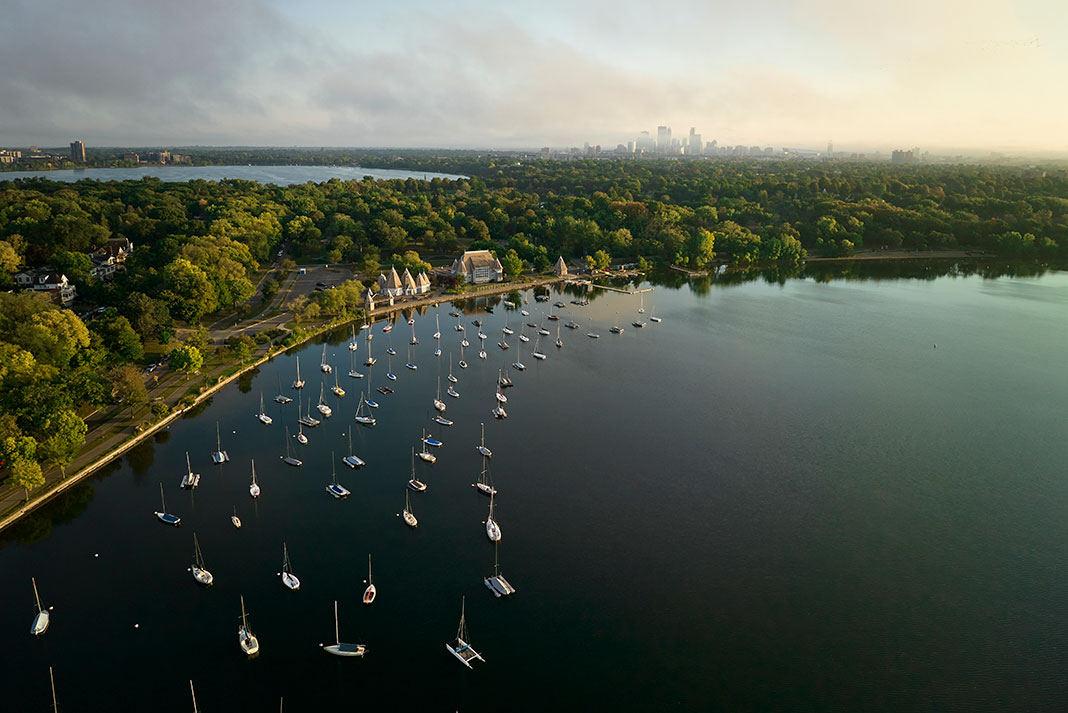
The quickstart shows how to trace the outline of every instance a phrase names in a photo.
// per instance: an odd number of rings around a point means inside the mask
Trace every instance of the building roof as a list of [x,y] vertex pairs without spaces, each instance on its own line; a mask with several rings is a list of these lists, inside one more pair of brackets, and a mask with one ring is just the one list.
[[416,279],[417,285],[421,287],[430,286],[430,282],[429,278],[425,272],[420,272]]
[[392,267],[389,275],[385,280],[385,287],[391,289],[401,288],[402,286],[401,279],[394,266]]
[[467,273],[477,268],[502,269],[499,260],[488,250],[481,250],[477,251],[465,251],[459,260],[461,269]]
[[406,268],[404,272],[403,279],[403,286],[406,288],[416,288],[416,283],[413,277],[408,268]]

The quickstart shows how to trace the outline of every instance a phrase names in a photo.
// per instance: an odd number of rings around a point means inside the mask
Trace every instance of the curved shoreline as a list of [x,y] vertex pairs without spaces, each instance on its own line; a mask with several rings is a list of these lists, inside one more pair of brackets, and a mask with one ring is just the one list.
[[[77,471],[42,489],[12,510],[0,517],[0,532],[24,516],[93,474],[116,458],[124,454],[207,399],[250,370],[256,368],[280,354],[304,345],[324,333],[352,322],[359,318],[346,318],[322,325],[292,345],[270,349],[262,356],[201,392],[190,406],[175,409],[159,420],[138,433],[133,434]],[[495,287],[472,294],[455,295],[437,294],[417,299],[376,308],[368,316],[373,317],[394,312],[453,301],[523,290],[542,285],[555,283],[563,279],[554,276],[550,278],[536,278],[518,283],[490,283]],[[87,442],[83,447],[92,447]]]

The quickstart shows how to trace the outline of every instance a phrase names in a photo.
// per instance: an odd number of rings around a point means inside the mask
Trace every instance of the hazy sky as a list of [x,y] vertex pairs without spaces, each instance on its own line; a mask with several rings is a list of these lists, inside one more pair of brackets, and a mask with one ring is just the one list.
[[726,144],[823,147],[830,138],[840,150],[921,146],[925,148],[1068,149],[1068,0],[779,0],[648,2],[553,0],[521,2],[474,0],[305,1],[229,0],[5,0],[0,18],[0,145],[60,145],[79,137],[91,145],[271,144],[276,145],[526,147],[621,143],[665,123],[679,136],[695,125],[704,138]]

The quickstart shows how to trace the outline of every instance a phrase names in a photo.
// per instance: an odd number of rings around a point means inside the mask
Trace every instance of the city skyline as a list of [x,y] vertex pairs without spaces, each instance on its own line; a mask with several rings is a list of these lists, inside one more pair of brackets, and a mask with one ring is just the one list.
[[[933,151],[1068,151],[1060,125],[1068,100],[1054,90],[1068,61],[1068,43],[1044,31],[1063,22],[1065,11],[1053,2],[913,0],[881,8],[877,18],[844,0],[765,0],[743,8],[682,1],[651,23],[649,11],[638,5],[592,2],[576,7],[553,1],[539,4],[537,13],[478,1],[461,2],[449,12],[422,0],[403,0],[388,7],[351,7],[320,0],[295,8],[276,2],[242,0],[220,7],[198,0],[178,9],[104,1],[84,4],[61,0],[46,6],[19,3],[6,14],[12,37],[0,47],[0,61],[8,70],[0,80],[0,146],[65,146],[76,137],[89,146],[175,146],[212,145],[521,148],[624,144],[659,126],[672,126],[684,141],[691,126],[721,145],[795,146],[821,150],[832,136],[838,152],[884,152],[919,145]],[[51,48],[46,57],[33,50],[44,32]]]

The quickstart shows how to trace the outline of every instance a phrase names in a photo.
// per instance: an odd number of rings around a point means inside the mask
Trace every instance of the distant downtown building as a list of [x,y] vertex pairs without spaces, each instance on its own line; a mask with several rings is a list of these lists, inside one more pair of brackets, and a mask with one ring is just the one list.
[[73,162],[80,163],[85,163],[86,161],[85,145],[82,141],[77,140],[70,143],[71,158]]

